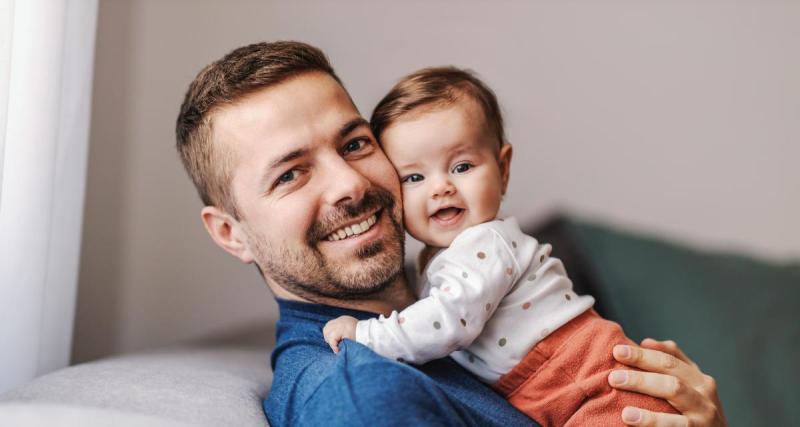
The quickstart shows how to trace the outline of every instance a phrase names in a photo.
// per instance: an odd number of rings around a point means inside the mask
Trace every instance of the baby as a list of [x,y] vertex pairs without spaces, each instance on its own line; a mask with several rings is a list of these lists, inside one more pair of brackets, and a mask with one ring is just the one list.
[[427,245],[419,257],[420,278],[419,301],[399,312],[360,322],[348,315],[330,321],[324,328],[325,339],[337,353],[340,339],[353,339],[385,357],[416,364],[451,355],[454,360],[506,397],[510,403],[543,425],[623,425],[620,414],[629,405],[661,412],[676,412],[666,401],[611,388],[607,383],[608,373],[619,366],[610,355],[615,344],[635,344],[626,338],[619,325],[599,317],[593,309],[593,297],[576,295],[560,260],[549,256],[552,248],[523,233],[514,217],[498,218],[499,208],[508,183],[513,148],[505,140],[501,113],[494,93],[471,73],[451,67],[423,69],[402,79],[377,106],[370,121],[376,136],[401,179],[405,227],[410,234]]

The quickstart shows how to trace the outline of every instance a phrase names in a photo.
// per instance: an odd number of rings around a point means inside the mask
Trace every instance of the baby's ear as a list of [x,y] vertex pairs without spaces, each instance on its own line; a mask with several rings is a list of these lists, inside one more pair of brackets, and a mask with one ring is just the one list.
[[510,174],[510,168],[512,157],[513,152],[511,144],[507,143],[504,143],[501,148],[498,156],[498,160],[499,164],[502,183],[502,194],[505,195],[507,188],[509,180]]

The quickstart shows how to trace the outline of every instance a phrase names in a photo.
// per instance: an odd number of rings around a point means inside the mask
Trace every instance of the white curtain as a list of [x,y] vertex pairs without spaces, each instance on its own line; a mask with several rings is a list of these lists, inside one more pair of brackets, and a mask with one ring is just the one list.
[[0,394],[39,375],[67,365],[69,360],[76,293],[87,158],[97,0],[0,0],[0,185]]

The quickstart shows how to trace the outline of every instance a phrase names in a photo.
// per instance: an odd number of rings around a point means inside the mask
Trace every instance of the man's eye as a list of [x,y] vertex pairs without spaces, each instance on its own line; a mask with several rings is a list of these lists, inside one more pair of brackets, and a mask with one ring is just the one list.
[[408,182],[415,183],[424,180],[423,176],[419,174],[411,174],[402,178],[401,182],[404,183]]
[[297,170],[296,169],[292,169],[280,175],[276,182],[276,186],[277,186],[288,183],[296,179],[297,174]]
[[474,166],[468,163],[460,163],[453,168],[453,172],[456,173],[462,173],[466,172],[471,169]]
[[353,140],[347,143],[343,148],[343,153],[352,153],[360,150],[370,142],[364,138]]

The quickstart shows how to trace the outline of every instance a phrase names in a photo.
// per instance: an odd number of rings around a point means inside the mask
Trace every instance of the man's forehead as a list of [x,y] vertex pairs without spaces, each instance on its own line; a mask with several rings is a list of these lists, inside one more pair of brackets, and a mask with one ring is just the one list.
[[345,90],[331,77],[322,73],[306,73],[274,86],[263,89],[248,95],[233,104],[222,108],[213,115],[214,140],[218,143],[226,143],[240,146],[267,143],[279,146],[301,144],[310,140],[322,138],[335,137],[341,126],[360,116]]

